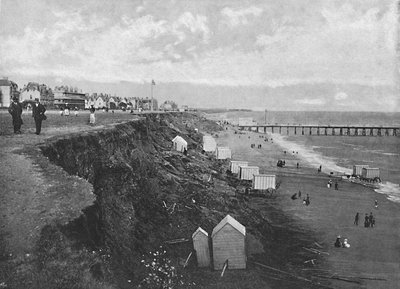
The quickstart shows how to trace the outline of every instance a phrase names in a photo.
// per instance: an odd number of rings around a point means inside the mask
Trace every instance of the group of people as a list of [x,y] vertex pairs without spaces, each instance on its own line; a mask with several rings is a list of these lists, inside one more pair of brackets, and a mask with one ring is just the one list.
[[[262,148],[262,146],[263,145],[259,144],[257,146],[258,149]],[[251,148],[255,148],[255,144],[251,144]]]
[[[22,116],[23,108],[22,104],[19,101],[17,97],[13,97],[10,105],[7,112],[11,113],[14,132],[14,134],[21,134],[21,128],[23,124]],[[45,115],[46,109],[44,105],[40,103],[39,99],[37,97],[32,107],[32,116],[35,122],[35,134],[39,135],[41,133],[42,121],[47,119],[47,116]],[[89,110],[90,114],[89,123],[94,126],[95,122],[95,109],[93,104]],[[64,110],[65,111],[61,110],[61,115],[69,115],[69,107]],[[78,108],[76,106],[74,110],[75,112],[76,117],[78,113]],[[66,109],[68,112],[66,113]]]
[[[301,193],[300,189],[298,193],[294,193],[291,197],[292,200],[300,199],[302,195],[302,191]],[[303,199],[303,204],[307,206],[310,205],[310,198],[308,193],[306,196],[307,197]]]
[[[364,219],[364,227],[367,228],[372,228],[376,225],[375,224],[376,221],[374,216],[371,211],[370,214],[366,213]],[[357,212],[354,219],[354,225],[358,226],[360,218],[360,216],[359,212]]]
[[348,239],[345,238],[343,242],[341,241],[341,237],[339,234],[339,237],[338,235],[334,244],[335,247],[340,248],[340,247],[345,248],[350,248],[350,244],[348,243]]
[[369,216],[367,212],[365,215],[364,222],[364,227],[369,228],[369,227],[372,228],[375,226],[375,218],[372,213],[373,212],[370,212]]
[[[14,130],[14,134],[21,134],[21,127],[23,123],[22,117],[22,113],[23,109],[22,104],[19,102],[17,97],[13,97],[12,101],[7,111],[11,114],[12,118],[13,126]],[[32,117],[34,118],[35,124],[36,129],[35,134],[39,135],[41,132],[42,121],[47,119],[46,114],[45,116],[46,109],[40,102],[38,98],[36,98],[35,103],[32,108]]]
[[[333,183],[331,179],[330,179],[327,184],[327,187],[330,188],[331,188]],[[334,184],[335,190],[338,190],[338,183],[339,182],[335,181],[335,186]]]
[[[60,115],[63,116],[69,116],[70,114],[70,109],[68,106],[66,107],[63,109],[64,108],[60,108]],[[74,110],[74,115],[77,116],[78,116],[78,107],[75,107]]]

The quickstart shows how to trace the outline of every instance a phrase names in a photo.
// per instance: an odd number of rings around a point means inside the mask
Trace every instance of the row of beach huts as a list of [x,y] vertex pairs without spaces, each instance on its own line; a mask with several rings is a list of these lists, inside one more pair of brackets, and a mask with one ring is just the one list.
[[[230,160],[230,170],[232,174],[236,174],[240,180],[247,180],[252,181],[252,190],[261,190],[276,189],[276,176],[271,174],[260,174],[258,166],[252,166],[246,161]],[[232,159],[232,154],[230,147],[225,147],[217,146],[215,139],[211,136],[207,135],[203,137],[203,149],[205,152],[214,153],[217,160]],[[187,151],[187,142],[180,136],[176,136],[172,141],[173,145],[173,149],[182,152]]]
[[[225,267],[229,267],[229,269],[245,269],[247,260],[246,249],[246,228],[229,214],[217,224],[212,231],[211,238],[207,232],[200,227],[192,234],[193,247],[197,258],[197,263],[198,267],[212,267],[216,270],[221,270]],[[211,152],[215,153],[216,159],[231,159],[231,150],[227,147],[218,147],[214,138],[210,136],[203,136],[203,150],[206,152]],[[174,150],[181,152],[187,151],[187,142],[180,136],[176,136],[172,141],[172,145]],[[246,170],[244,165],[249,163],[241,162],[242,166],[237,162],[232,161],[231,167],[236,173],[239,167],[244,171],[243,176],[250,177],[250,171]],[[212,248],[209,247],[211,242]]]
[[[245,269],[247,261],[246,248],[246,228],[229,214],[217,224],[212,231],[211,236],[205,230],[200,227],[192,234],[193,247],[197,258],[197,263],[198,267],[211,267],[215,270],[224,270],[226,266],[230,269]],[[275,189],[276,185],[276,175],[259,174],[259,167],[249,165],[248,161],[242,161],[230,160],[230,170],[232,174],[236,174],[240,180],[252,180],[252,190],[260,190]],[[214,154],[216,160],[224,160],[232,158],[232,153],[230,147],[217,146],[216,140],[211,136],[207,135],[203,137],[203,151]],[[172,141],[174,150],[181,152],[187,151],[187,142],[180,136],[176,136]]]
[[359,178],[362,180],[371,180],[380,181],[380,169],[378,168],[370,168],[369,165],[354,165],[353,168],[353,172],[352,176],[358,178]]
[[[275,189],[276,185],[276,176],[267,174],[260,174],[258,166],[252,166],[248,164],[250,163],[246,161],[230,160],[230,170],[232,174],[236,174],[240,180],[252,180],[252,190],[260,190]],[[216,159],[232,159],[232,154],[230,148],[226,147],[218,147],[215,140],[212,136],[203,136],[203,150],[207,152],[215,152]]]

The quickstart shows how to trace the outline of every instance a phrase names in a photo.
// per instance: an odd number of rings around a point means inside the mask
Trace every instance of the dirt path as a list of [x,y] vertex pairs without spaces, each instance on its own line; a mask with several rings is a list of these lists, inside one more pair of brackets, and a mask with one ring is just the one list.
[[[14,135],[7,113],[0,112],[0,249],[0,288],[7,286],[17,271],[29,270],[29,262],[40,234],[42,228],[49,224],[64,224],[80,216],[83,209],[91,205],[95,199],[91,185],[87,181],[75,176],[68,175],[65,171],[51,163],[42,154],[38,145],[45,143],[50,138],[71,133],[104,128],[103,123],[96,127],[88,127],[83,118],[75,121],[80,123],[74,126],[63,126],[54,121],[51,127],[44,127],[43,134],[38,136],[34,134],[34,121],[27,117],[24,118],[25,128],[22,135]],[[55,119],[57,115],[49,113],[48,119]]]

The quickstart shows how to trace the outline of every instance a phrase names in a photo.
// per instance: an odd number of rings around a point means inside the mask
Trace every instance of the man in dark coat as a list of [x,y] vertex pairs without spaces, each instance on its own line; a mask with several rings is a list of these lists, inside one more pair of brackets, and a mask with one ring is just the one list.
[[35,104],[33,106],[32,112],[32,116],[34,117],[36,128],[36,132],[34,132],[38,135],[40,134],[41,130],[42,121],[46,118],[44,114],[46,110],[44,106],[38,101],[40,100],[36,98],[35,100]]
[[8,112],[11,114],[13,122],[14,132],[15,134],[19,133],[20,135],[21,131],[20,130],[23,123],[21,116],[22,114],[22,106],[19,102],[17,97],[13,97],[12,101],[13,100],[8,109]]

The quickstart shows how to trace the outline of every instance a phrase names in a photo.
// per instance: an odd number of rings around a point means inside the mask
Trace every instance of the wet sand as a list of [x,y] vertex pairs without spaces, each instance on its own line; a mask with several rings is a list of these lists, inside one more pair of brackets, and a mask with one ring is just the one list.
[[[284,154],[284,150],[291,150],[279,146],[276,141],[271,143],[271,135],[267,143],[260,135],[266,135],[253,132],[245,132],[245,134],[234,134],[234,128],[230,127],[216,138],[218,146],[229,146],[232,151],[232,160],[244,160],[260,167],[260,173],[277,174],[277,181],[282,182],[277,192],[277,196],[273,201],[283,212],[291,217],[294,223],[282,225],[295,226],[314,232],[321,250],[330,254],[315,254],[315,267],[311,265],[305,266],[303,270],[311,271],[320,264],[324,263],[325,269],[329,271],[329,275],[337,274],[343,276],[349,276],[371,278],[383,278],[387,281],[379,280],[361,279],[361,284],[336,280],[331,280],[335,288],[399,288],[400,280],[400,247],[399,243],[400,237],[400,205],[387,200],[384,195],[375,193],[372,189],[343,180],[339,180],[339,190],[326,187],[330,178],[328,174],[317,172],[317,168],[305,163],[304,156],[292,152]],[[363,223],[365,214],[372,212],[375,217],[377,225],[373,228],[364,228]],[[293,200],[289,197],[301,189],[303,199],[308,193],[312,202],[309,206],[305,206],[301,199]],[[351,248],[337,248],[333,246],[337,235],[341,235],[342,239],[347,238]],[[276,164],[278,159],[286,159],[286,168],[278,168]],[[359,226],[354,225],[354,217],[358,211],[360,214]],[[378,200],[379,208],[374,208],[374,199]],[[296,168],[296,162],[300,162],[300,169]],[[258,143],[262,145],[261,149],[257,148]],[[256,148],[249,146],[254,143]],[[261,201],[257,199],[258,206]],[[311,245],[315,240],[310,240]]]

